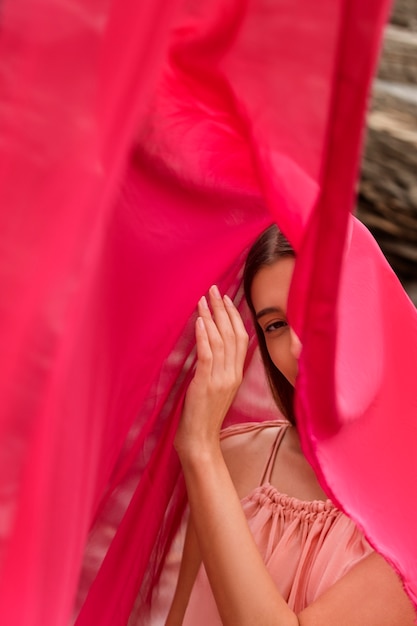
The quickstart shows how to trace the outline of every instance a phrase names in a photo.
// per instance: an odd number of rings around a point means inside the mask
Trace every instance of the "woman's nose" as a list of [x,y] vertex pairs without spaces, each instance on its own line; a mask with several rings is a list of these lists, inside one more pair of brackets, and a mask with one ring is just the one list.
[[290,329],[290,350],[295,359],[299,360],[298,359],[301,353],[302,347],[301,341],[292,329],[291,327]]

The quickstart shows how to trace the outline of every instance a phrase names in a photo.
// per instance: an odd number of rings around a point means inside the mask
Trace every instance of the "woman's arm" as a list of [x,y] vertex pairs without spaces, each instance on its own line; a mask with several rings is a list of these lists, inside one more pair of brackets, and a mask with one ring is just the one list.
[[219,436],[221,425],[241,380],[247,345],[247,338],[240,316],[229,300],[223,301],[215,291],[211,290],[212,316],[204,299],[199,304],[200,317],[196,327],[198,361],[195,376],[187,393],[183,414],[176,438],[176,446],[183,468],[194,527],[201,554],[222,621],[225,626],[247,625],[278,626],[324,626],[336,623],[340,626],[412,626],[415,618],[413,609],[395,574],[378,555],[372,555],[356,566],[341,580],[298,616],[288,606],[278,591],[263,561],[251,534],[238,497],[220,449]]
[[416,624],[417,617],[410,600],[406,594],[398,577],[393,570],[378,553],[372,553],[351,569],[347,574],[324,593],[313,603],[300,613],[299,618],[300,626],[321,626],[337,624],[338,626],[412,626]]
[[250,531],[220,448],[220,428],[242,379],[243,367],[247,349],[248,338],[239,314],[229,299],[222,300],[216,288],[211,288],[210,293],[213,317],[204,298],[199,303],[199,318],[196,325],[196,337],[198,361],[195,375],[187,393],[184,408],[175,443],[183,468],[192,518],[202,557],[223,624],[237,626],[250,624],[298,626],[298,619],[281,596],[264,564]]
[[225,626],[268,625],[297,626],[299,621],[278,592],[274,582],[266,568],[251,533],[219,447],[211,450],[200,448],[196,455],[182,455],[182,459],[190,506],[194,520],[195,529],[205,567],[222,621]]
[[201,555],[191,516],[191,514],[188,521],[181,562],[176,589],[169,613],[166,621],[165,626],[181,626],[183,621],[192,588],[194,584],[197,573],[201,563]]

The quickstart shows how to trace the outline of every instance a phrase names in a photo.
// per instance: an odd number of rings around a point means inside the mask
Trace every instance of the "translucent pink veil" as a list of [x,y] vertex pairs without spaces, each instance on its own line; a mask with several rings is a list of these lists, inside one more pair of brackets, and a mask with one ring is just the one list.
[[[417,513],[412,496],[417,477],[415,376],[417,356],[417,315],[369,233],[351,215],[366,102],[388,8],[386,0],[348,0],[211,1],[52,0],[3,0],[0,9],[0,207],[1,369],[0,416],[0,606],[4,624],[55,626],[74,620],[78,626],[126,624],[157,579],[159,564],[183,513],[184,491],[172,441],[193,362],[193,325],[196,301],[214,281],[232,296],[246,317],[239,280],[246,248],[268,224],[275,220],[297,248],[297,268],[290,301],[290,320],[304,343],[297,386],[297,411],[304,448],[329,492],[400,574],[412,599],[417,602]],[[262,393],[252,381],[229,419],[262,419],[268,409],[259,407]]]

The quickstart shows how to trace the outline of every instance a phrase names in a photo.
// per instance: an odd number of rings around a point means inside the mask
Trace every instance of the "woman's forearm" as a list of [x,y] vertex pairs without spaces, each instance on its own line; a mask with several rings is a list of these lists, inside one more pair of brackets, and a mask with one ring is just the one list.
[[220,428],[241,382],[248,341],[248,337],[240,315],[228,297],[222,299],[217,288],[213,286],[210,290],[211,313],[205,298],[201,299],[198,306],[199,316],[196,325],[197,362],[195,374],[186,394],[182,416],[177,432],[175,443],[183,468],[192,518],[202,557],[223,624],[227,626],[298,626],[298,620],[278,591],[264,564],[249,529],[243,510],[222,455],[219,438]]
[[243,510],[222,455],[220,446],[212,445],[203,450],[182,453],[181,457],[187,488],[190,507],[202,557],[223,624],[227,626],[242,626],[260,624],[264,626],[298,626],[298,620],[278,591],[267,570],[249,529]]

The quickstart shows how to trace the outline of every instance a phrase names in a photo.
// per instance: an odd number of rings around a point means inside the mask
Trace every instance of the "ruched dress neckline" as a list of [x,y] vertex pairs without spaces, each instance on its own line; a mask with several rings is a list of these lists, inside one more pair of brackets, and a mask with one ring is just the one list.
[[[329,500],[319,500],[305,501],[280,492],[270,481],[272,472],[281,443],[289,424],[280,421],[235,425],[222,431],[222,439],[254,430],[271,427],[277,428],[277,434],[258,486],[248,495],[241,500],[243,509],[253,536],[267,568],[284,598],[292,609],[298,613],[311,603],[345,574],[357,563],[373,550],[355,524]],[[204,567],[201,565],[188,605],[183,626],[211,626],[222,625]]]

